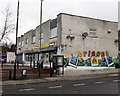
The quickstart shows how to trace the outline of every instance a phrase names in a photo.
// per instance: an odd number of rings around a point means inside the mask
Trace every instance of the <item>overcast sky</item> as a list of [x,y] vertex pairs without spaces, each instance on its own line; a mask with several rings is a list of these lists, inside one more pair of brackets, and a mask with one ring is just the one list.
[[[102,19],[112,21],[117,21],[118,23],[118,1],[120,1],[120,0],[44,0],[43,3],[43,22],[44,22],[49,19],[53,19],[56,18],[59,13],[65,13],[88,17]],[[19,31],[18,36],[22,35],[28,31],[32,29],[35,29],[40,23],[40,0],[20,0],[20,4],[19,15],[20,13],[19,20]],[[17,0],[0,0],[0,22],[4,21],[3,20],[4,16],[1,11],[5,12],[4,11],[5,9],[9,4],[11,7],[11,8],[13,15],[13,23],[16,24],[16,18],[17,4]],[[15,33],[10,36],[12,41],[15,42]],[[1,23],[0,24],[0,30],[1,28]]]

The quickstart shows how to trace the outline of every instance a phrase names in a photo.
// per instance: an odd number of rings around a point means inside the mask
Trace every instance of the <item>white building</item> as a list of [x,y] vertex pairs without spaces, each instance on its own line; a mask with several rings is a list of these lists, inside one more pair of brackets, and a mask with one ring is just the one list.
[[[43,55],[44,61],[44,63],[48,63],[49,65],[49,60],[48,58],[54,54],[61,54],[65,55],[63,56],[70,59],[71,55],[78,56],[80,62],[81,57],[84,60],[91,59],[96,59],[98,64],[101,59],[101,63],[103,58],[107,58],[105,59],[107,63],[111,63],[109,61],[113,62],[113,58],[116,58],[118,54],[118,42],[115,41],[118,40],[118,22],[109,21],[92,18],[80,16],[73,15],[64,13],[61,13],[56,16],[58,17],[53,20],[49,20],[47,21],[42,24],[42,39],[41,37],[42,44],[41,51]],[[39,50],[40,46],[39,44],[40,38],[40,33],[39,28],[40,30],[39,26],[35,28],[37,29],[28,32],[24,35],[23,36],[18,38],[18,43],[19,45],[17,46],[18,50],[18,57],[21,58],[23,53],[25,54],[25,59],[26,61],[30,61],[30,59],[33,61],[37,61],[38,59]],[[108,61],[106,60],[111,59]],[[92,58],[95,57],[97,58]],[[91,60],[89,61],[92,62]]]

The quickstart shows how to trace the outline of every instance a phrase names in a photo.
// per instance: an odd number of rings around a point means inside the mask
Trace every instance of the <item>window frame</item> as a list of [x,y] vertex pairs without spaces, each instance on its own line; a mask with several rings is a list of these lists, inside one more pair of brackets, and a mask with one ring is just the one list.
[[20,42],[19,40],[18,45],[21,46],[22,42],[21,44],[21,40]]
[[21,46],[24,46],[24,40],[21,41]]
[[35,39],[35,35],[33,35],[32,38],[32,43],[36,43]]
[[97,31],[96,29],[90,29],[89,32],[89,37],[94,37],[92,38],[97,37],[96,35]]
[[[50,30],[50,39],[55,38],[58,36],[57,31],[57,27],[53,28]],[[56,33],[55,34],[55,32],[56,32]]]
[[28,38],[25,39],[25,44],[28,44]]

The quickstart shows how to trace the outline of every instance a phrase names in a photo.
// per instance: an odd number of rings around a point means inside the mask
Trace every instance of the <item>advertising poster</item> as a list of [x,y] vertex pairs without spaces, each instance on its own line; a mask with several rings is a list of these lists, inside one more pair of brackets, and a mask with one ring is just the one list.
[[113,62],[112,57],[108,57],[107,60],[108,64],[111,64]]
[[72,56],[69,62],[69,65],[73,67],[77,67],[78,62],[78,58],[76,56]]
[[94,57],[95,58],[91,58],[91,66],[98,66],[98,59]]

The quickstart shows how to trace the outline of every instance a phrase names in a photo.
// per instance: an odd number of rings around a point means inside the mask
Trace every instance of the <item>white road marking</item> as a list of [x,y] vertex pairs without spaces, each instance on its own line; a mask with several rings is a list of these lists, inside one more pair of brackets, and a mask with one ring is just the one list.
[[63,86],[51,86],[53,87],[48,87],[51,88],[61,88]]
[[120,80],[113,80],[113,82],[119,82]]
[[86,84],[84,83],[80,83],[82,84],[75,84],[72,86],[82,86]]
[[103,81],[99,82],[95,82],[95,84],[100,84],[105,82]]
[[107,76],[112,76],[110,77],[115,76],[119,76],[119,74],[111,74]]
[[29,88],[31,89],[22,89],[18,91],[31,91],[36,89],[32,88]]

